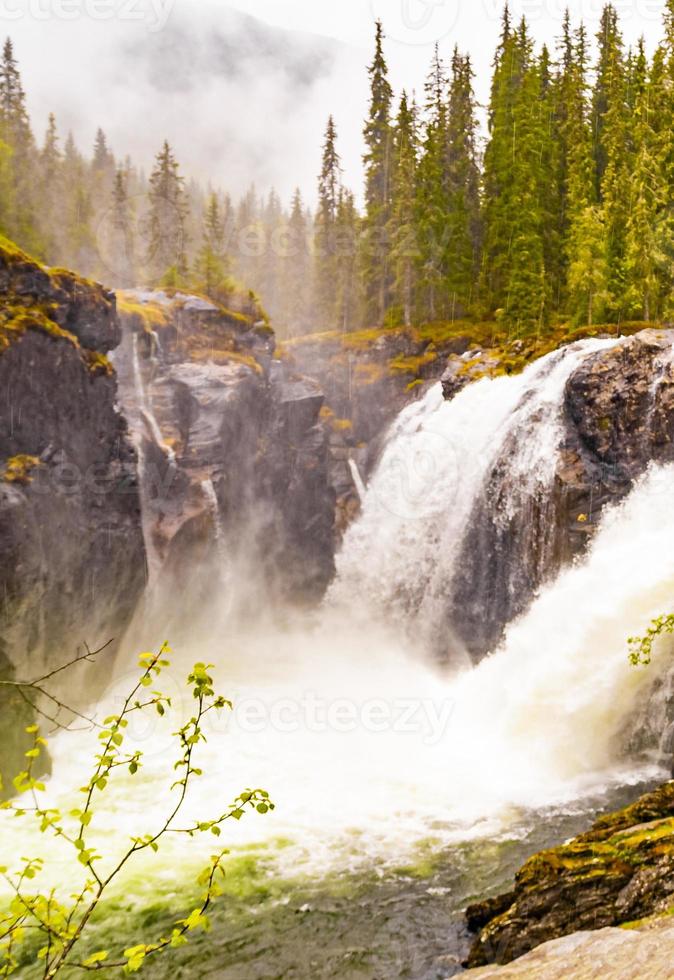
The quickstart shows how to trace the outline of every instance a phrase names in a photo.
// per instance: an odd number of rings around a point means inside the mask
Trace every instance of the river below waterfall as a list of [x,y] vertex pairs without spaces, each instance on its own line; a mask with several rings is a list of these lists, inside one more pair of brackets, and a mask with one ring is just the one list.
[[[217,816],[246,787],[264,787],[276,804],[275,812],[228,823],[219,842],[231,848],[230,871],[213,930],[176,953],[175,969],[164,962],[146,967],[149,976],[246,978],[288,977],[439,978],[459,973],[467,941],[461,914],[467,903],[504,888],[527,855],[584,830],[596,813],[625,803],[662,775],[663,684],[672,662],[664,643],[647,672],[629,666],[625,641],[670,607],[674,581],[674,524],[670,519],[674,466],[652,467],[625,501],[607,510],[586,555],[543,584],[523,614],[510,623],[498,648],[475,666],[461,648],[438,660],[436,607],[442,591],[450,590],[467,524],[493,454],[509,434],[523,433],[513,461],[513,508],[529,493],[545,493],[559,442],[558,413],[566,378],[573,365],[605,342],[558,351],[517,378],[478,382],[447,406],[434,389],[395,423],[380,466],[365,493],[362,516],[346,535],[336,581],[321,610],[299,616],[268,610],[250,575],[237,583],[236,568],[219,578],[207,607],[185,611],[174,594],[137,619],[108,693],[96,710],[100,719],[118,709],[136,674],[135,655],[170,639],[173,665],[157,684],[173,698],[174,717],[145,719],[128,734],[144,757],[140,774],[118,773],[90,827],[92,844],[111,858],[130,836],[154,831],[169,807],[176,748],[171,734],[192,706],[183,681],[195,660],[212,664],[217,690],[234,702],[234,710],[210,722],[198,759],[204,774],[193,784],[182,823]],[[214,849],[213,840],[172,838],[133,867],[97,922],[95,946],[152,939],[191,906],[193,876]],[[46,798],[66,812],[76,805],[78,787],[96,744],[95,733],[59,734],[52,743],[53,771]],[[2,818],[2,859],[45,851],[37,827]],[[70,887],[72,860],[67,849],[50,842],[44,883]],[[234,616],[231,589],[246,592],[249,621]],[[226,542],[220,542],[217,561],[226,562]]]

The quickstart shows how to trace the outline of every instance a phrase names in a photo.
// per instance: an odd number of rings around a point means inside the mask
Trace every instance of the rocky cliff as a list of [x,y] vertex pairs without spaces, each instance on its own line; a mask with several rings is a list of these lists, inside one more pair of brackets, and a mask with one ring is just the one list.
[[[117,407],[117,382],[107,354],[121,339],[113,294],[66,272],[47,271],[4,240],[0,244],[0,602],[0,660],[23,680],[33,678],[67,659],[86,642],[93,648],[123,635],[145,583],[145,562],[135,455],[124,420]],[[76,688],[85,681],[81,676],[70,688],[71,699],[82,701]],[[96,672],[100,684],[105,676],[105,663]],[[105,662],[115,654],[111,646]]]
[[243,572],[260,586],[256,602],[310,603],[321,597],[333,573],[333,531],[335,502],[328,475],[328,432],[320,416],[324,398],[319,386],[274,358],[275,338],[253,304],[233,311],[201,298],[177,293],[128,293],[119,301],[125,337],[115,359],[122,381],[122,398],[139,448],[143,478],[145,523],[151,566],[185,587],[188,581],[194,586],[194,569],[205,564],[230,580],[223,589],[230,599]]
[[[674,782],[670,782],[643,797],[627,808],[599,819],[588,832],[557,848],[535,855],[518,871],[512,892],[470,907],[467,911],[468,925],[477,935],[468,960],[468,966],[477,967],[490,962],[509,963],[545,942],[583,930],[595,930],[629,923],[637,926],[648,917],[670,913],[674,908]],[[582,976],[600,976],[594,972]]]
[[[622,500],[652,461],[674,461],[674,331],[647,329],[586,359],[573,373],[567,383],[561,414],[562,445],[552,486],[525,500],[517,513],[509,513],[503,502],[513,491],[507,486],[508,462],[514,445],[507,443],[491,468],[479,508],[471,515],[470,528],[464,542],[452,613],[458,635],[476,658],[496,646],[505,625],[524,610],[537,589],[584,550],[598,524],[605,505]],[[445,392],[452,398],[457,389],[453,386]]]

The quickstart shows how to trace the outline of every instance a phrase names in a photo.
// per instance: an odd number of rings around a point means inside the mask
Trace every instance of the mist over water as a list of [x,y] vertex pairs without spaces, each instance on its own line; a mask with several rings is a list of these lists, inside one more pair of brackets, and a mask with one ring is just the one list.
[[[386,617],[397,591],[409,582],[422,601],[408,607],[430,618],[434,605],[425,603],[434,549],[460,544],[460,525],[470,514],[469,504],[480,492],[486,457],[525,419],[539,452],[555,454],[559,443],[558,411],[567,372],[598,345],[579,345],[536,365],[520,377],[479,382],[445,404],[436,388],[419,404],[407,409],[392,429],[382,461],[367,490],[361,518],[346,537],[336,581],[322,607],[312,614],[289,614],[266,607],[252,567],[232,569],[215,581],[212,601],[200,608],[183,608],[175,592],[146,609],[131,631],[112,686],[97,711],[99,719],[116,710],[137,676],[136,654],[169,638],[176,653],[157,687],[173,696],[176,716],[192,711],[183,680],[194,661],[213,663],[217,690],[235,702],[234,712],[209,721],[209,741],[198,752],[204,775],[195,781],[182,822],[218,816],[245,787],[267,788],[278,807],[273,814],[226,825],[225,841],[233,847],[284,838],[290,845],[278,851],[278,872],[318,874],[336,868],[382,867],[410,856],[430,837],[439,845],[513,832],[532,810],[572,806],[617,787],[657,776],[656,745],[644,744],[641,756],[625,748],[636,708],[672,664],[666,644],[649,670],[635,670],[627,660],[626,639],[671,606],[674,577],[674,528],[669,518],[674,487],[674,466],[652,467],[625,502],[606,512],[586,556],[544,587],[523,616],[508,627],[503,644],[474,668],[460,655],[443,666],[429,654],[421,618],[405,630],[400,610]],[[151,830],[168,808],[177,721],[154,717],[140,721],[129,735],[145,756],[140,778],[121,773],[106,792],[106,808],[95,814],[92,841],[123,841],[140,828]],[[96,743],[94,733],[56,736],[51,746],[55,769],[46,796],[65,811],[71,808]],[[430,454],[446,469],[433,472],[432,495],[412,494],[403,513],[392,495],[391,460],[427,456],[429,432],[454,451]],[[164,872],[211,852],[212,842],[174,840],[164,846],[158,861]],[[2,849],[30,848],[32,833],[4,825]],[[257,597],[256,615],[244,622],[237,614],[236,590]],[[49,873],[58,876],[61,858],[55,847]],[[226,542],[219,543],[216,561],[227,564]],[[465,429],[470,415],[486,421]]]

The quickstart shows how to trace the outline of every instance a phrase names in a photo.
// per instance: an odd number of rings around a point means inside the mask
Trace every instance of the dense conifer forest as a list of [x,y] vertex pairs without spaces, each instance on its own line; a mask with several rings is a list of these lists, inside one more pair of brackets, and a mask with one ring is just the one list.
[[515,24],[506,5],[493,70],[486,130],[481,126],[470,56],[455,49],[447,63],[436,48],[420,101],[393,90],[386,65],[384,27],[376,25],[375,54],[369,69],[371,96],[363,132],[365,182],[362,208],[343,181],[336,128],[331,116],[325,131],[316,211],[308,209],[309,193],[298,190],[286,205],[274,190],[261,194],[254,186],[238,201],[221,188],[204,187],[184,176],[168,141],[160,148],[149,176],[127,156],[117,156],[100,128],[91,152],[85,155],[52,115],[42,140],[33,133],[12,40],[5,42],[0,73],[0,230],[49,265],[69,267],[114,286],[159,285],[200,291],[224,303],[240,282],[258,293],[281,335],[370,326],[408,326],[466,318],[495,320],[515,334],[539,332],[561,322],[588,324],[671,318],[674,277],[674,233],[671,197],[674,175],[674,0],[667,0],[662,41],[649,59],[643,42],[626,50],[615,6],[606,4],[595,43],[566,13],[555,47],[536,50],[525,19]]

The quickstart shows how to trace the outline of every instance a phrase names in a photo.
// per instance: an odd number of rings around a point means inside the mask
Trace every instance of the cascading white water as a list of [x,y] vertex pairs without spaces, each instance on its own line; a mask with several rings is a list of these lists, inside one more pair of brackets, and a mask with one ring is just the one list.
[[[234,717],[214,723],[199,763],[206,775],[195,783],[188,811],[203,820],[245,785],[265,786],[279,806],[271,819],[248,819],[226,830],[231,844],[282,836],[295,843],[278,856],[292,870],[399,860],[430,834],[438,844],[508,828],[516,809],[562,804],[609,785],[655,775],[653,766],[626,755],[621,738],[636,710],[671,661],[664,646],[649,670],[637,670],[628,663],[626,640],[674,604],[674,523],[671,519],[674,466],[653,467],[623,503],[606,512],[586,556],[544,587],[527,612],[509,627],[504,643],[477,667],[449,676],[420,661],[407,635],[371,613],[398,601],[397,622],[411,606],[398,603],[400,589],[416,600],[432,584],[438,563],[450,574],[461,534],[492,458],[508,432],[529,432],[513,461],[522,481],[546,481],[559,443],[558,412],[564,384],[572,368],[601,345],[585,343],[546,358],[519,377],[479,382],[445,405],[437,389],[404,412],[393,428],[381,464],[366,490],[362,516],[349,533],[339,564],[339,577],[319,617],[272,627],[262,621],[239,633],[213,634],[211,612],[190,611],[190,640],[177,652],[175,668],[162,680],[179,711],[191,712],[190,697],[181,699],[182,679],[190,662],[214,662],[218,689],[236,702]],[[171,734],[177,724],[156,718],[152,726],[131,733],[146,754],[142,782],[122,772],[110,788],[106,812],[97,813],[91,832],[107,842],[137,832],[140,812],[143,824],[157,822],[166,809],[165,788],[172,780]],[[57,737],[49,798],[68,810],[96,740],[79,734]],[[103,716],[115,709],[136,671],[126,666],[99,710]],[[167,869],[182,859],[182,843],[161,852]],[[14,849],[16,830],[2,820],[2,840]]]
[[350,458],[348,462],[353,482],[361,502],[364,500],[367,492],[367,488],[361,474],[356,459]]
[[512,491],[503,518],[509,518],[524,499],[547,493],[553,477],[562,433],[560,417],[564,389],[569,376],[585,358],[620,341],[612,340],[585,340],[564,348],[536,361],[519,376],[484,379],[467,387],[451,401],[445,401],[439,383],[419,402],[405,408],[392,428],[379,466],[371,480],[359,521],[348,530],[337,564],[337,578],[328,598],[330,603],[364,610],[366,616],[379,615],[410,628],[424,642],[442,619],[471,512],[480,497],[488,473],[507,439],[513,439],[513,448],[507,464]]

